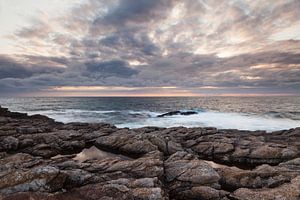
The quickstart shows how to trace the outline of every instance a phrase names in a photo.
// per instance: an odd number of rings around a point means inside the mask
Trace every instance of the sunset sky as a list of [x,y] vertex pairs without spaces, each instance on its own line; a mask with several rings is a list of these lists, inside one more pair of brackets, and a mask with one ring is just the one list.
[[157,96],[254,95],[300,95],[300,0],[294,0],[108,0],[0,0],[0,96]]

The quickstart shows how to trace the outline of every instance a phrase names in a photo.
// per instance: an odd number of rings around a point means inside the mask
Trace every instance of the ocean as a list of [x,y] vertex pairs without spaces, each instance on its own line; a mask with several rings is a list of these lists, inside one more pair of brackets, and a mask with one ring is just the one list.
[[[28,97],[24,98],[0,98],[0,106],[7,107],[12,111],[25,112],[29,114],[40,114],[48,116],[60,122],[103,122],[113,124],[119,127],[137,128],[147,126],[170,127],[180,126],[191,127],[214,127],[224,129],[259,130],[273,131],[298,127],[300,127],[300,97],[50,97]],[[193,111],[197,114],[187,115],[176,115],[161,117],[157,116],[172,111]]]

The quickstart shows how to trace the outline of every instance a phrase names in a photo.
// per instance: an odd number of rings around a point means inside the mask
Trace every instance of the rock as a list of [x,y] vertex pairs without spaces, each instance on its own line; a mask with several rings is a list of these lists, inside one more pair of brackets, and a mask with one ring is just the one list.
[[158,136],[151,136],[149,139],[149,140],[153,145],[157,146],[158,150],[162,152],[166,155],[167,155],[171,154],[169,152],[169,144],[168,146],[167,141],[165,141],[162,137]]
[[75,166],[74,168],[67,170],[62,170],[63,173],[66,174],[66,179],[64,184],[64,188],[66,189],[70,189],[91,183],[94,177],[95,176],[91,173],[81,169],[77,169]]
[[188,115],[199,114],[195,111],[184,111],[186,112],[182,112],[179,114],[184,115]]
[[158,187],[139,187],[131,188],[126,186],[122,184],[96,184],[92,185],[89,185],[85,186],[72,190],[72,193],[66,196],[72,195],[70,196],[78,197],[82,197],[82,199],[90,200],[107,199],[116,199],[125,200],[130,199],[153,200],[164,200],[164,193],[162,189]]
[[126,173],[134,177],[157,177],[161,178],[163,175],[164,171],[163,167],[162,156],[160,152],[151,152],[149,153],[144,155],[144,156],[134,160],[119,160],[121,161],[115,163],[111,163],[105,170],[106,172],[110,172],[121,171]]
[[299,170],[300,172],[300,158],[295,158],[297,159],[290,160],[286,162],[280,163],[279,166],[282,167],[289,168],[287,169],[294,170]]
[[276,160],[274,161],[275,163],[277,159],[284,160],[292,159],[296,157],[297,155],[297,153],[290,148],[282,148],[277,146],[263,145],[265,146],[261,146],[255,149],[250,153],[249,158],[261,160]]
[[[136,129],[119,129],[112,125],[101,123],[73,123],[63,124],[41,115],[28,116],[27,114],[11,112],[7,109],[0,107],[0,199],[56,200],[109,199],[217,199],[227,200],[232,199],[299,199],[300,155],[300,128],[268,133],[261,131],[220,130],[211,127],[203,128],[191,128],[179,127],[169,128],[147,127]],[[171,114],[193,114],[179,111]],[[86,151],[94,149],[92,156]]]
[[268,188],[276,187],[290,181],[293,176],[293,173],[287,173],[284,169],[267,165],[263,165],[253,170],[245,170],[239,169],[235,167],[222,167],[217,170],[222,178],[221,177],[220,183],[222,186],[222,188],[226,188],[231,191],[235,190],[239,188],[257,188],[270,187]]
[[169,182],[176,180],[185,182],[189,181],[195,184],[204,185],[210,185],[216,183],[217,183],[220,178],[217,172],[209,165],[206,162],[198,160],[194,155],[189,154],[185,152],[178,152],[170,156],[165,162],[165,166],[166,180]]
[[158,147],[152,144],[149,140],[145,139],[140,139],[136,137],[129,134],[125,134],[123,135],[115,134],[117,135],[104,136],[97,139],[95,143],[95,146],[101,149],[110,149],[128,155],[136,156],[138,155],[142,155],[149,152],[153,151],[158,150]]
[[268,189],[260,189],[254,190],[243,188],[241,188],[235,191],[231,196],[238,200],[262,200],[260,199],[269,200],[279,199],[294,200],[299,200],[300,194],[300,176],[298,176],[291,181],[291,183],[287,183],[280,186],[276,188]]
[[[22,192],[18,193],[12,194],[8,196],[4,196],[0,194],[0,199],[3,200],[43,200],[41,199],[50,200],[61,200],[60,198],[56,198],[51,194],[47,193],[35,192]],[[81,200],[78,198],[68,198],[65,196],[64,200]]]
[[[211,186],[207,188],[215,187],[213,188],[219,188],[218,182],[220,178],[219,174],[209,165],[205,162],[197,159],[194,155],[189,154],[185,152],[177,152],[169,157],[165,162],[165,172],[166,180],[169,184],[170,190],[170,197],[182,196],[179,198],[186,199],[192,199],[201,198],[205,199],[204,196],[195,191],[200,191],[200,188],[197,189],[197,187],[202,186]],[[218,190],[215,195],[219,196]],[[193,190],[193,192],[188,192],[189,190]]]
[[59,149],[54,146],[47,144],[38,144],[33,147],[33,148],[28,151],[25,151],[35,156],[41,156],[46,158],[50,158],[59,154]]
[[172,141],[168,141],[167,144],[167,154],[165,155],[171,155],[179,151],[183,151],[183,150],[182,146],[178,143],[176,143]]
[[[220,132],[216,134],[208,135],[198,137],[195,142],[190,144],[193,151],[197,153],[200,157],[204,159],[217,160],[224,163],[232,165],[241,166],[245,166],[254,167],[263,164],[269,164],[273,165],[278,164],[282,162],[296,158],[299,154],[299,147],[297,143],[288,146],[280,144],[283,142],[277,139],[271,142],[261,142],[263,136],[253,136],[250,131],[247,136],[243,133],[236,132],[238,133],[228,131],[222,135]],[[283,141],[287,139],[282,137]],[[254,135],[258,133],[253,132]]]
[[43,191],[53,192],[62,189],[66,175],[60,173],[60,172],[57,168],[48,166],[43,167],[37,167],[26,171],[22,170],[11,171],[0,178],[0,193],[7,194],[19,192],[34,191]]
[[195,111],[170,111],[172,112],[168,112],[160,115],[157,115],[157,117],[163,117],[177,115],[188,115],[199,114]]
[[19,140],[17,138],[10,136],[6,136],[8,137],[4,137],[0,138],[0,151],[6,151],[17,150],[19,144]]
[[172,112],[168,112],[160,115],[157,115],[157,117],[162,117],[176,115],[178,115],[182,112],[178,111],[170,111]]
[[229,193],[221,190],[219,190],[206,186],[199,186],[197,187],[192,187],[191,189],[183,191],[178,193],[176,197],[179,199],[185,200],[186,199],[201,199],[205,200],[220,199],[226,198],[226,196]]
[[18,153],[16,154],[10,155],[6,155],[6,156],[0,159],[0,169],[2,174],[12,171],[16,169],[25,169],[29,167],[37,165],[44,162],[43,161],[40,157],[34,157],[31,155],[23,153]]
[[42,132],[39,128],[27,127],[19,127],[16,129],[17,133],[24,134],[32,134]]

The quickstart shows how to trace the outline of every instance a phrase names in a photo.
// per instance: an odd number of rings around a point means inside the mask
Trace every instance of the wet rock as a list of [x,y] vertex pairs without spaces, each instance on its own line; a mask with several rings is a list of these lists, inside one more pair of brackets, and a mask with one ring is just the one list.
[[199,114],[195,111],[184,111],[186,112],[182,112],[179,114],[184,115],[188,115]]
[[197,114],[197,112],[195,111],[170,111],[172,112],[168,112],[160,115],[157,115],[157,117],[163,117],[177,115],[190,115]]
[[157,116],[158,117],[162,117],[176,115],[178,115],[182,112],[178,111],[170,111],[172,112],[168,112]]

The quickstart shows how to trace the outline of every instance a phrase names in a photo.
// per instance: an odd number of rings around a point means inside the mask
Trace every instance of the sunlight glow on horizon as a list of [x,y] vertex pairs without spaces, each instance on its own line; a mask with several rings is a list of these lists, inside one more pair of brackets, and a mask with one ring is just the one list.
[[[207,97],[212,96],[245,97],[268,96],[295,96],[295,94],[289,93],[270,93],[266,94],[260,93],[223,93],[219,91],[210,93],[200,92],[194,92],[191,90],[185,88],[181,88],[173,86],[149,87],[137,87],[103,86],[63,86],[59,87],[54,87],[50,89],[46,89],[42,92],[23,94],[22,96],[50,97],[52,96],[55,97]],[[204,86],[200,87],[196,87],[196,89],[210,90],[225,89],[212,86]],[[248,87],[240,87],[245,89]]]

